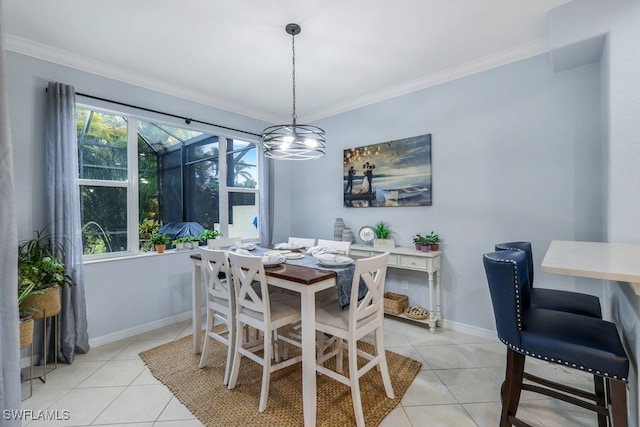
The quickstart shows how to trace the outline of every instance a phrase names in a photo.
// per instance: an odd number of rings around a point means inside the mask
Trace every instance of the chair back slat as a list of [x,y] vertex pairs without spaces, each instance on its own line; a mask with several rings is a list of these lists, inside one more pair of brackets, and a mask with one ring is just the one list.
[[318,239],[317,246],[328,248],[336,251],[343,254],[348,255],[350,251],[351,241],[342,241],[330,240]]
[[229,274],[227,257],[225,252],[221,250],[215,250],[204,248],[200,248],[202,265],[205,275],[205,280],[207,284],[207,292],[211,298],[216,297],[233,301],[230,283],[228,280],[223,280],[221,273],[228,279]]
[[[228,254],[231,267],[234,285],[235,296],[238,309],[236,315],[242,315],[247,309],[261,314],[264,321],[268,323],[270,315],[269,298],[264,296],[268,296],[268,291],[263,263],[260,257],[236,254],[231,252]],[[259,282],[260,286],[261,296],[257,293],[253,286],[254,282]]]
[[[357,260],[353,279],[350,299],[349,326],[355,330],[357,323],[365,319],[370,316],[383,316],[383,297],[389,253],[383,253],[383,254],[368,258]],[[367,291],[364,297],[358,301],[359,288],[361,281],[366,285]]]

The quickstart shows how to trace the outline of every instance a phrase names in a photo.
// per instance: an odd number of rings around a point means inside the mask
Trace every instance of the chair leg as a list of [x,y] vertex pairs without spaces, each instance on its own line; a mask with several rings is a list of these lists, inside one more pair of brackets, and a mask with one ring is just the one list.
[[268,401],[268,396],[270,383],[271,369],[270,370],[274,343],[272,340],[272,333],[266,331],[264,334],[263,369],[262,382],[260,399],[259,406],[259,412],[263,412],[266,408]]
[[385,389],[388,398],[392,399],[396,397],[395,396],[392,386],[390,377],[388,367],[384,345],[384,339],[382,327],[378,327],[375,334],[376,340],[376,352],[380,359],[379,366]]
[[206,364],[209,354],[209,349],[211,338],[208,333],[213,330],[214,322],[214,316],[210,308],[207,308],[207,319],[206,324],[207,322],[204,338],[204,342],[202,350],[199,364],[199,368],[205,368]]
[[241,355],[238,349],[243,346],[244,342],[243,337],[243,333],[246,329],[241,322],[237,321],[236,324],[236,331],[235,329],[236,336],[235,345],[232,368],[230,375],[229,381],[227,387],[231,389],[235,388],[239,371],[240,364],[241,360]]
[[228,385],[231,373],[233,360],[236,347],[237,338],[236,333],[235,320],[227,319],[227,326],[228,330],[227,341],[228,348],[227,349],[227,355],[223,385],[227,386]]
[[627,427],[628,423],[627,416],[627,400],[626,383],[619,381],[607,379],[607,382],[611,398],[613,426],[616,427]]
[[[604,378],[600,376],[594,375],[594,389],[595,399],[597,406],[604,408],[608,407],[607,406],[605,392]],[[598,427],[608,427],[607,416],[603,414],[598,414]]]
[[342,373],[344,368],[343,364],[344,360],[344,343],[343,339],[337,337],[335,345],[337,346],[338,350],[336,356],[336,370],[338,373]]
[[358,368],[357,363],[357,340],[348,340],[349,377],[354,411],[357,427],[365,427],[359,384]]
[[500,427],[510,427],[512,424],[511,419],[515,418],[519,403],[522,388],[525,360],[525,356],[508,348],[507,351],[507,361],[505,379],[505,390],[500,423]]

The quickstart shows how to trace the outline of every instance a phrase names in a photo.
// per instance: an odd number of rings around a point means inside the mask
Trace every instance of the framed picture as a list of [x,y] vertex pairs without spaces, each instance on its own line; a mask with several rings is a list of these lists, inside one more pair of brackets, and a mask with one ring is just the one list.
[[432,195],[431,134],[419,136],[348,149],[344,150],[343,163],[343,190],[345,207],[419,206],[432,206]]

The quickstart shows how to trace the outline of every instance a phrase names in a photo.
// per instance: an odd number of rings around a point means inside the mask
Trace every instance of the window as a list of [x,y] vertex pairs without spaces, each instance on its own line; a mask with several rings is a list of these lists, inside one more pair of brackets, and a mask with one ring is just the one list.
[[220,230],[225,236],[257,239],[259,205],[258,184],[258,157],[256,143],[145,120],[78,105],[76,110],[83,245],[84,255],[100,257],[111,256],[115,253],[133,254],[150,249],[147,230],[155,224],[166,224],[172,222],[197,222],[206,228]]

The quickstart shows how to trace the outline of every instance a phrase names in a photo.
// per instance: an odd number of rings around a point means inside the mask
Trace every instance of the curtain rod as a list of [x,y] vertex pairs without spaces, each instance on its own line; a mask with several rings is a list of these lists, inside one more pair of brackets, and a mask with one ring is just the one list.
[[[260,137],[262,135],[251,132],[233,128],[212,123],[190,118],[169,113],[164,112],[157,110],[138,106],[122,102],[100,97],[82,93],[76,91],[76,95],[120,105],[145,111],[180,119],[184,121],[188,125],[193,122],[242,133]],[[47,88],[44,89],[47,91]]]

